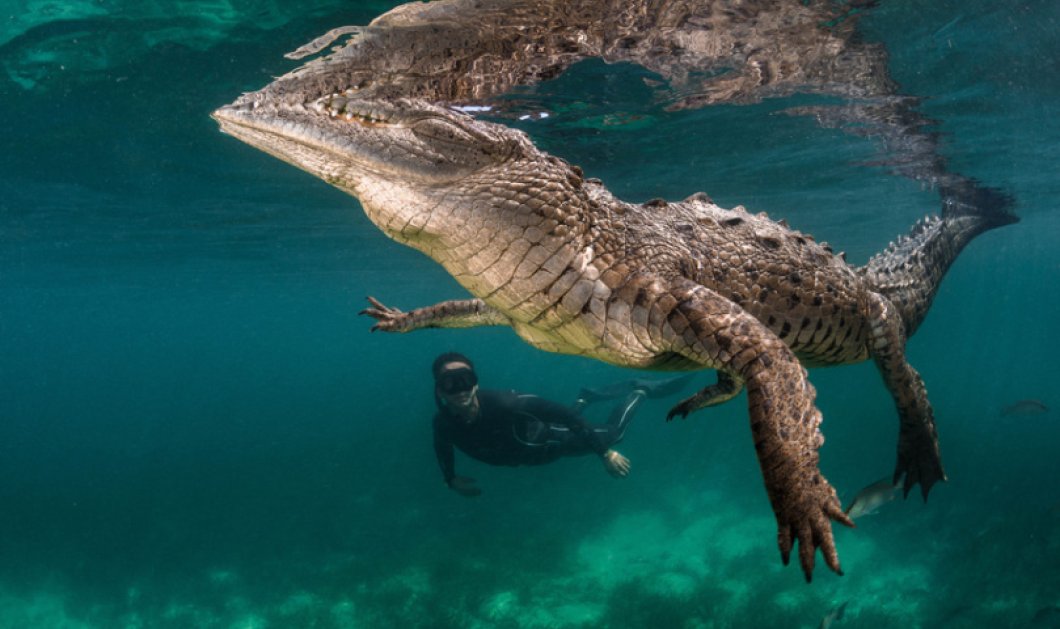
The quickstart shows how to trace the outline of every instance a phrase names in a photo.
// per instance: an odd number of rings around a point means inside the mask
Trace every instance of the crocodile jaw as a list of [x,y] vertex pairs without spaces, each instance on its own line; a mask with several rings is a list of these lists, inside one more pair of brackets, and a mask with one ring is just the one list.
[[359,101],[336,95],[320,98],[308,103],[292,103],[248,95],[211,113],[222,131],[360,197],[359,189],[367,180],[425,187],[447,187],[475,172],[511,159],[520,143],[510,129],[474,120],[466,115],[420,101],[404,100],[395,102]]
[[441,197],[474,186],[469,182],[486,170],[502,168],[531,150],[532,145],[523,133],[500,125],[478,121],[465,114],[418,100],[373,101],[352,99],[344,95],[330,95],[305,104],[284,99],[275,99],[262,92],[247,95],[212,113],[222,131],[299,168],[358,198],[368,218],[391,238],[424,251],[436,240],[454,229],[454,222],[437,219]]
[[211,115],[219,124],[221,131],[269,154],[330,182],[352,191],[356,187],[357,175],[343,167],[355,164],[351,152],[342,152],[334,141],[326,138],[324,133],[312,123],[309,115],[294,108],[278,108],[260,111],[253,107],[230,105],[217,109]]

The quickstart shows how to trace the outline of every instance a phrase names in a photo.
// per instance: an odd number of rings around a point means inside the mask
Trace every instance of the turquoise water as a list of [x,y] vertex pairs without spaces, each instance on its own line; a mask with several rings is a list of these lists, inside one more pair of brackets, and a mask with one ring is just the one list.
[[[980,236],[958,259],[907,353],[928,384],[950,481],[935,488],[927,505],[914,495],[835,533],[845,577],[818,568],[812,586],[778,560],[773,521],[751,445],[743,399],[666,425],[670,400],[651,401],[640,411],[621,448],[634,464],[629,479],[613,481],[591,457],[538,468],[497,469],[458,457],[458,470],[478,479],[485,495],[469,501],[443,489],[431,446],[429,363],[440,350],[457,349],[475,358],[486,387],[515,388],[571,401],[580,386],[608,384],[632,373],[586,360],[537,352],[503,329],[438,330],[398,336],[368,333],[365,295],[406,309],[464,295],[433,262],[388,240],[368,222],[353,199],[280,162],[218,133],[209,111],[295,67],[281,55],[336,25],[364,23],[397,3],[16,2],[9,1],[0,34],[0,425],[0,627],[816,627],[830,610],[848,602],[838,627],[1007,627],[1060,626],[1060,498],[1058,356],[1060,139],[1060,5],[1052,2],[885,2],[860,22],[864,38],[886,45],[901,93],[918,96],[951,168],[1014,194],[1021,223]],[[617,196],[635,201],[707,191],[719,204],[766,212],[845,251],[858,265],[938,205],[938,194],[878,167],[878,145],[782,112],[804,97],[667,113],[643,85],[644,71],[587,60],[556,81],[528,91],[529,100],[559,114],[518,124],[541,146],[601,178]],[[892,470],[897,429],[894,407],[872,364],[811,371],[825,418],[821,468],[845,499]],[[1002,407],[1030,397],[1050,407],[1044,414],[1000,415]]]

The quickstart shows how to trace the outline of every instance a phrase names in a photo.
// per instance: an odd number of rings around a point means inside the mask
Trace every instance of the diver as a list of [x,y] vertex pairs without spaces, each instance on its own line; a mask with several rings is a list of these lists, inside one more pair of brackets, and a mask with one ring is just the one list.
[[[473,458],[488,464],[512,466],[546,464],[563,457],[595,454],[600,457],[607,472],[617,478],[627,477],[630,470],[630,461],[612,447],[622,439],[636,409],[644,398],[665,396],[674,393],[690,380],[690,375],[659,381],[635,379],[598,390],[582,389],[577,401],[570,407],[533,395],[512,391],[480,390],[472,361],[461,353],[447,352],[437,357],[431,367],[435,383],[434,394],[438,412],[433,419],[434,447],[446,486],[468,498],[482,494],[474,479],[456,475],[454,446]],[[592,402],[622,397],[604,425],[590,424],[581,417],[580,411]]]

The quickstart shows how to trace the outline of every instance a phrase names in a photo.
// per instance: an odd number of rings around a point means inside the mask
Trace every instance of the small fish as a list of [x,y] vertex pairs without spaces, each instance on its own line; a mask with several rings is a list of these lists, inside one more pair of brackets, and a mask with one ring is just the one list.
[[1004,407],[1001,411],[1001,416],[1024,415],[1031,415],[1044,413],[1049,410],[1047,406],[1039,400],[1035,399],[1023,399]]
[[823,617],[819,625],[819,629],[828,629],[836,622],[842,620],[845,609],[849,601],[845,601],[840,605],[829,612]]
[[948,33],[963,17],[962,15],[958,15],[958,16],[947,23],[935,31],[932,36],[936,38],[943,34]]
[[853,519],[875,513],[879,507],[891,501],[896,497],[900,484],[895,484],[889,476],[869,485],[858,492],[851,503],[845,508],[845,513]]
[[1054,605],[1050,605],[1037,610],[1031,621],[1031,627],[1060,627],[1060,607]]

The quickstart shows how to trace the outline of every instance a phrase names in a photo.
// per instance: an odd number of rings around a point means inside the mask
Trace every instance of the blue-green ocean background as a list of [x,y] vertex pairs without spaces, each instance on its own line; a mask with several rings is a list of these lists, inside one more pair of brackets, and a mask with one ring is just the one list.
[[[356,201],[301,172],[219,133],[208,112],[296,66],[281,56],[334,26],[365,23],[397,2],[1,0],[0,5],[0,563],[0,627],[816,627],[826,613],[847,601],[840,627],[1015,627],[1060,625],[1060,405],[1057,328],[1060,316],[1060,2],[885,2],[862,19],[864,38],[886,44],[901,92],[921,97],[952,169],[1014,194],[1021,223],[980,236],[958,259],[908,352],[933,400],[949,482],[936,487],[926,505],[915,495],[835,533],[846,576],[818,567],[812,586],[778,560],[773,521],[750,440],[744,399],[668,424],[663,421],[672,400],[652,400],[640,411],[621,448],[634,464],[630,478],[615,482],[591,456],[539,468],[491,468],[458,456],[458,470],[479,480],[485,495],[469,501],[443,488],[431,446],[429,361],[440,351],[458,349],[477,361],[485,386],[533,391],[566,402],[583,386],[606,384],[634,373],[586,360],[537,352],[504,329],[435,330],[406,335],[369,334],[365,295],[405,309],[465,295],[435,263],[386,239],[365,218]],[[858,265],[938,205],[938,194],[880,168],[877,144],[780,112],[800,99],[665,113],[634,68],[586,62],[530,94],[557,115],[521,124],[543,148],[581,166],[625,200],[676,199],[704,189],[721,205],[763,210],[843,250]],[[823,470],[844,498],[893,470],[897,425],[894,407],[872,364],[811,371],[824,417]],[[1042,414],[1000,415],[1001,407],[1030,397],[1050,407]]]

